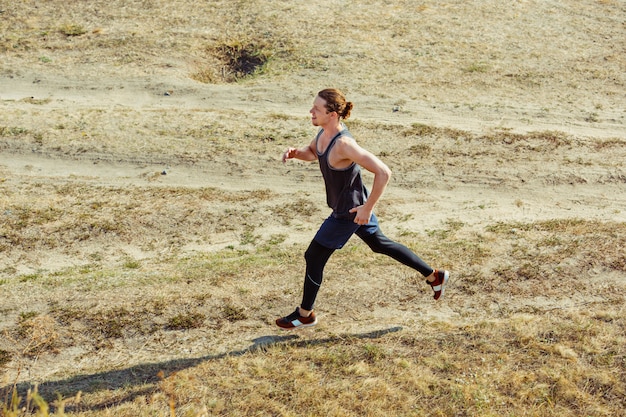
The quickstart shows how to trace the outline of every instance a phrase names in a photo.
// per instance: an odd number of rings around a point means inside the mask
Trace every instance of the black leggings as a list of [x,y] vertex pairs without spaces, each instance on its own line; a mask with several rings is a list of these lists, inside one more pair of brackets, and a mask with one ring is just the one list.
[[[312,310],[314,306],[315,300],[323,279],[323,270],[328,260],[335,250],[330,248],[325,247],[313,240],[309,246],[305,253],[306,267],[306,274],[304,282],[304,289],[301,307],[306,310]],[[426,277],[433,273],[433,269],[407,247],[388,238],[379,230],[372,234],[359,237],[371,248],[373,252],[384,254],[403,264],[416,270]]]

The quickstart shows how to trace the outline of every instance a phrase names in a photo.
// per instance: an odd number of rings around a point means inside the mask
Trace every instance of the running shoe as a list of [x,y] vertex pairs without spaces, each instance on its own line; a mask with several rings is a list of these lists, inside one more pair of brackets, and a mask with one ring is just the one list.
[[307,327],[313,326],[317,324],[317,319],[315,313],[312,311],[308,317],[304,317],[299,314],[299,307],[294,312],[287,316],[276,320],[276,324],[281,328],[286,330],[290,330]]
[[432,288],[434,292],[433,298],[438,301],[444,294],[447,283],[449,279],[449,271],[445,270],[434,270],[435,280],[432,282],[426,281]]

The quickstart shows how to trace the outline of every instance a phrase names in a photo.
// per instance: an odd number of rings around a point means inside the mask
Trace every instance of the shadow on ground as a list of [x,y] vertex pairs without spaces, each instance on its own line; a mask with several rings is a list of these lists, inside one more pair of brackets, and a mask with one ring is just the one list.
[[[65,406],[65,411],[76,411],[76,407],[83,411],[95,411],[109,408],[131,401],[140,396],[149,396],[158,390],[158,382],[172,374],[198,365],[205,362],[220,359],[231,356],[238,356],[279,345],[300,348],[306,348],[311,346],[328,345],[352,339],[376,339],[391,333],[402,331],[401,326],[357,334],[345,334],[326,338],[301,340],[299,335],[293,334],[278,336],[264,336],[253,340],[253,344],[246,349],[215,355],[202,356],[197,358],[177,359],[165,362],[142,364],[123,369],[104,372],[88,375],[79,375],[63,380],[44,382],[38,385],[38,392],[46,402],[51,403],[60,397],[65,398],[74,396],[79,392],[86,394],[102,391],[115,391],[119,389],[124,389],[124,393],[118,396],[108,397],[107,401],[87,406],[83,403],[75,407],[69,404]],[[34,388],[31,383],[24,382],[16,385],[8,385],[0,388],[0,395],[4,398],[11,398],[11,394],[15,388],[20,398],[26,398],[28,390]]]

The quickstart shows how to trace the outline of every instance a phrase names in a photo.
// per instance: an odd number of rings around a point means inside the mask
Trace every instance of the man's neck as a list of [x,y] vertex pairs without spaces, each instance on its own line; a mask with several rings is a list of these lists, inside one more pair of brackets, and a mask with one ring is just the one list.
[[342,127],[341,122],[337,121],[337,122],[330,123],[322,127],[326,135],[328,135],[332,137],[342,130],[343,130],[343,125]]

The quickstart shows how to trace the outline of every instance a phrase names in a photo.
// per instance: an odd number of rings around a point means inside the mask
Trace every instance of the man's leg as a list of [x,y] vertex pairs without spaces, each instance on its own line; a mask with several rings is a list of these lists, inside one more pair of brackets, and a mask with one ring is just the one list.
[[309,246],[305,253],[306,269],[302,302],[300,308],[304,315],[312,310],[320,287],[323,279],[323,270],[329,258],[335,250],[326,247],[313,240]]
[[319,289],[322,283],[324,267],[334,251],[343,247],[352,235],[360,226],[350,220],[338,219],[330,215],[323,223],[305,253],[306,267],[302,303],[294,312],[289,315],[276,320],[276,324],[283,329],[292,329],[316,325],[317,321],[313,308]]
[[305,253],[306,265],[306,272],[304,284],[303,296],[301,306],[296,308],[294,312],[286,316],[276,320],[276,324],[280,327],[284,329],[290,330],[298,328],[313,326],[317,324],[317,319],[313,311],[313,307],[323,278],[323,272],[325,265],[335,249],[331,249],[324,246],[313,240]]
[[357,231],[357,235],[376,253],[384,254],[418,271],[425,277],[427,282],[432,288],[434,292],[434,299],[437,300],[442,297],[449,279],[449,272],[445,270],[434,270],[413,252],[405,246],[388,238],[377,228],[374,233],[368,234],[364,231]]
[[387,237],[378,229],[372,234],[357,233],[362,240],[376,253],[380,253],[389,256],[399,262],[420,272],[424,277],[428,277],[432,275],[434,271],[430,266],[409,249],[405,246],[392,240]]

